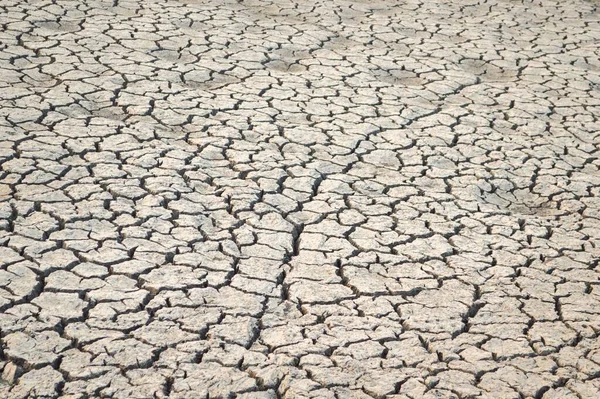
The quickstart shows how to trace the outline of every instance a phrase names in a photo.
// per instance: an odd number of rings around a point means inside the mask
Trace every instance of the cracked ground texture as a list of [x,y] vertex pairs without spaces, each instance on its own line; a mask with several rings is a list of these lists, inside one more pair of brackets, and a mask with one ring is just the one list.
[[600,15],[597,1],[241,0],[0,0],[0,398],[202,398],[591,399],[600,397]]

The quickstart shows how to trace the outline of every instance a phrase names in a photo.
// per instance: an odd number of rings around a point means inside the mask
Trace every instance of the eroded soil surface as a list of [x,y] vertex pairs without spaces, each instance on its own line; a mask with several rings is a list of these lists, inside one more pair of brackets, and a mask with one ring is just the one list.
[[238,0],[0,0],[0,398],[200,398],[591,399],[600,397],[600,14],[598,1]]

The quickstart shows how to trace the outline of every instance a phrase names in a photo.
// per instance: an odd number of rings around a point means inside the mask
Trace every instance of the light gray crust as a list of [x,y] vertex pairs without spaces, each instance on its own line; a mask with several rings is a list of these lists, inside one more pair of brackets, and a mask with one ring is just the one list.
[[597,1],[229,0],[0,0],[0,398],[43,398],[190,398],[591,399],[600,397],[600,15]]

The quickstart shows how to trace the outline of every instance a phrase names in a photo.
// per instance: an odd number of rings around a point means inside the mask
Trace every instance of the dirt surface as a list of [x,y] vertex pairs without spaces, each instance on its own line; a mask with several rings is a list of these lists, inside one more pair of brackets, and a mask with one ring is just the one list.
[[313,1],[0,0],[0,398],[191,398],[591,399],[600,397],[600,14],[597,1]]

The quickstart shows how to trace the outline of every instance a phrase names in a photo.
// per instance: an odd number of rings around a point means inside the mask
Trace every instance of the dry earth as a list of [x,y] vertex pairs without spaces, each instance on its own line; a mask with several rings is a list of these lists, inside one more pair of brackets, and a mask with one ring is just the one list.
[[600,15],[597,1],[241,0],[0,0],[0,361],[2,398],[198,398],[591,399],[600,397]]

